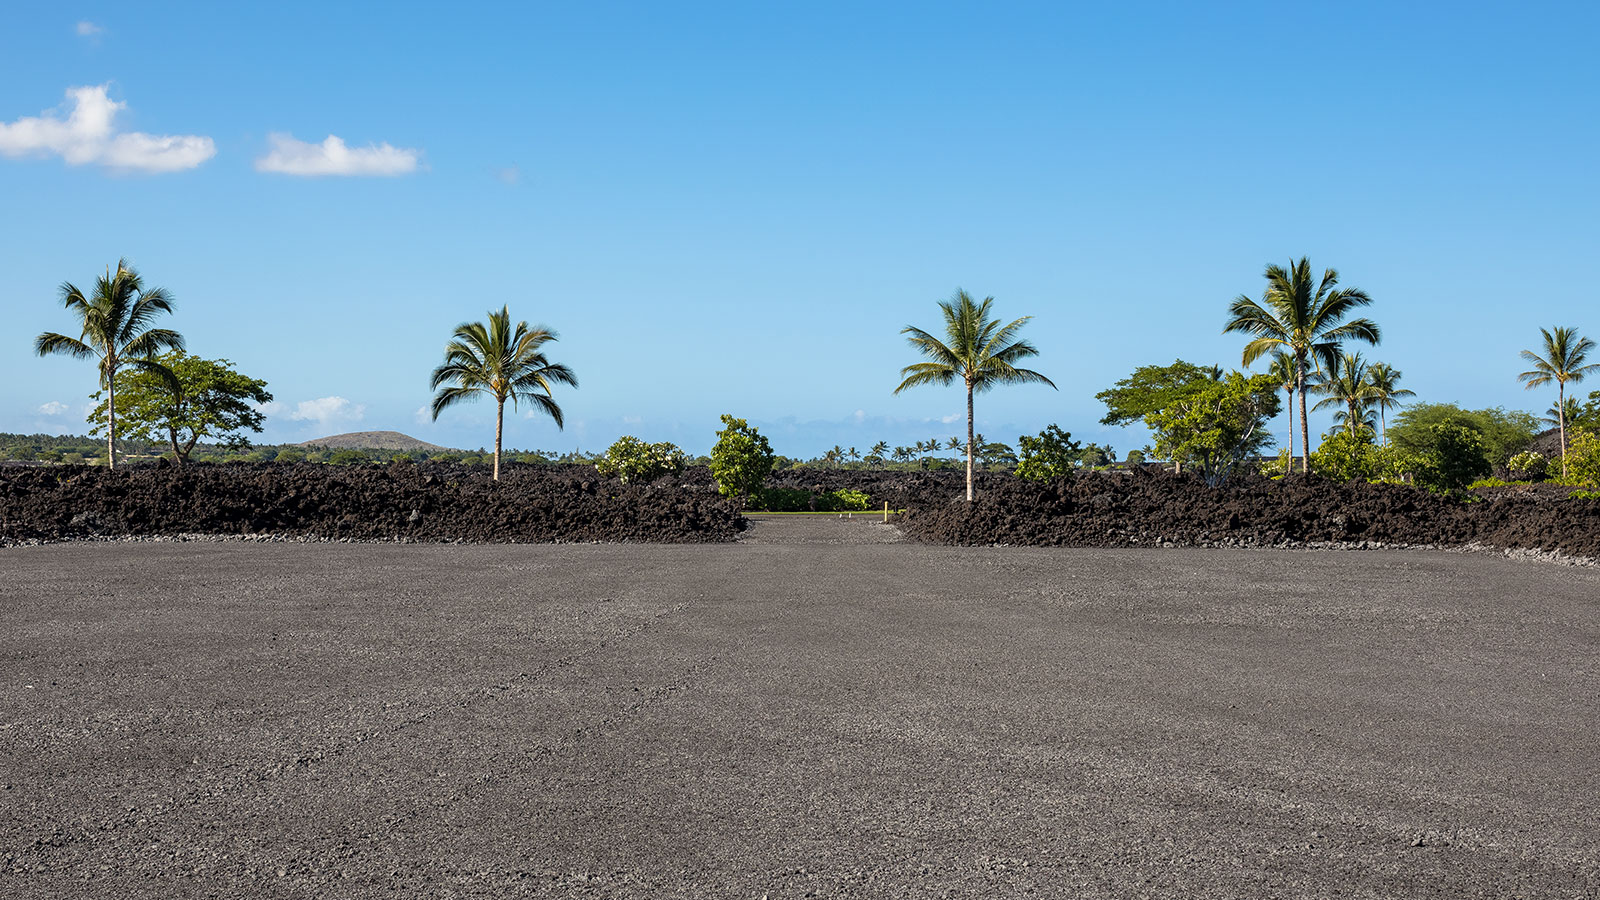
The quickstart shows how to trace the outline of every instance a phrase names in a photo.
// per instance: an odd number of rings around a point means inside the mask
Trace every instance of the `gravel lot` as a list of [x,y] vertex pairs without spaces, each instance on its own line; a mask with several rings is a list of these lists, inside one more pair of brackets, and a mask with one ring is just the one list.
[[1600,570],[1515,562],[1488,554],[955,548],[896,543],[894,530],[862,520],[760,520],[740,544],[493,546],[193,543],[65,544],[0,551],[0,895],[11,897],[1291,897],[1600,897]]

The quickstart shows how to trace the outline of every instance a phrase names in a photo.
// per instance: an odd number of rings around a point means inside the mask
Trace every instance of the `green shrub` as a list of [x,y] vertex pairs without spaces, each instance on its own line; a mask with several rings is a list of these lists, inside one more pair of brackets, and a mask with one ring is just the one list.
[[817,499],[817,510],[822,511],[836,512],[851,511],[862,511],[870,509],[870,496],[863,492],[849,489],[840,489],[820,495]]
[[1567,449],[1567,481],[1593,488],[1600,488],[1600,437],[1586,429],[1575,429],[1569,433]]
[[633,436],[623,436],[616,441],[595,464],[599,474],[609,477],[615,476],[625,483],[632,481],[649,482],[663,476],[682,472],[686,462],[686,456],[682,450],[669,442],[647,443]]
[[366,454],[358,450],[345,448],[334,451],[327,459],[327,463],[331,465],[360,465],[369,462]]
[[1416,471],[1416,482],[1436,492],[1459,491],[1478,478],[1490,474],[1491,466],[1484,454],[1483,444],[1478,432],[1463,425],[1446,423],[1432,426],[1430,430],[1431,448],[1421,459]]
[[1577,490],[1569,493],[1567,499],[1570,500],[1600,500],[1600,490]]
[[766,511],[779,512],[788,512],[807,511],[812,509],[813,493],[807,490],[787,488],[771,488],[761,491],[758,501],[753,503]]
[[1310,456],[1311,468],[1314,473],[1341,482],[1359,479],[1369,479],[1379,474],[1380,460],[1377,448],[1366,437],[1354,437],[1344,430],[1325,439]]
[[1525,481],[1507,481],[1493,476],[1486,478],[1478,479],[1467,486],[1469,490],[1474,490],[1482,488],[1492,488],[1505,487],[1519,485],[1527,485],[1532,483]]
[[305,461],[306,455],[304,451],[295,447],[288,447],[279,450],[274,460],[275,462],[286,463],[295,463]]
[[751,499],[759,497],[763,487],[775,464],[775,457],[769,441],[745,420],[725,414],[720,417],[724,427],[718,434],[718,440],[712,449],[710,468],[721,495],[741,498],[748,504]]
[[1071,474],[1083,451],[1082,446],[1056,425],[1051,423],[1037,436],[1019,436],[1018,443],[1020,454],[1014,473],[1019,478],[1038,481]]
[[66,464],[73,465],[80,465],[85,463],[85,456],[81,453],[75,452],[62,453],[61,461]]
[[1507,464],[1508,473],[1513,481],[1529,481],[1542,479],[1546,476],[1548,469],[1548,460],[1540,454],[1534,451],[1525,451],[1512,455]]

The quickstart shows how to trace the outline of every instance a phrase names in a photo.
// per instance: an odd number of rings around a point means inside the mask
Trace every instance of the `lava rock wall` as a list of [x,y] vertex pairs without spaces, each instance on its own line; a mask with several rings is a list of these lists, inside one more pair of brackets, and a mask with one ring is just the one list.
[[0,538],[9,541],[119,535],[236,534],[315,535],[332,539],[494,542],[560,542],[615,541],[677,543],[732,541],[747,524],[733,504],[707,491],[681,487],[669,480],[630,486],[598,476],[592,467],[502,465],[502,480],[494,482],[482,467],[408,463],[347,467],[270,463],[140,467],[111,470],[80,467],[37,467],[0,470]]

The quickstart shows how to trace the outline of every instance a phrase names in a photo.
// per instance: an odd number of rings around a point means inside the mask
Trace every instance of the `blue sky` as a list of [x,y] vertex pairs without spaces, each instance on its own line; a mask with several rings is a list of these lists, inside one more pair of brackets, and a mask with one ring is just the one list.
[[560,391],[567,430],[542,419],[508,419],[508,446],[599,450],[624,432],[705,452],[723,411],[752,419],[790,456],[958,434],[963,401],[957,388],[890,394],[910,356],[898,329],[938,323],[936,303],[959,287],[994,297],[1001,317],[1029,315],[1040,368],[1061,387],[1007,388],[979,397],[978,430],[1005,441],[1052,423],[1125,452],[1147,439],[1136,429],[1104,429],[1094,394],[1138,365],[1175,359],[1237,366],[1241,339],[1220,333],[1229,299],[1261,291],[1263,265],[1305,255],[1372,294],[1385,341],[1368,355],[1396,365],[1421,399],[1544,411],[1553,399],[1521,390],[1517,354],[1554,323],[1600,332],[1588,266],[1600,237],[1600,64],[1590,46],[1600,15],[1590,4],[591,4],[426,5],[26,4],[8,6],[0,48],[0,259],[3,263],[0,430],[83,433],[91,365],[31,355],[32,337],[71,326],[55,299],[60,281],[87,283],[121,255],[175,295],[191,350],[267,380],[277,400],[262,441],[292,441],[348,430],[397,429],[440,444],[475,447],[492,442],[492,405],[457,407],[436,424],[418,420],[430,373],[453,326],[501,306],[562,333],[550,354],[578,371],[581,389]]

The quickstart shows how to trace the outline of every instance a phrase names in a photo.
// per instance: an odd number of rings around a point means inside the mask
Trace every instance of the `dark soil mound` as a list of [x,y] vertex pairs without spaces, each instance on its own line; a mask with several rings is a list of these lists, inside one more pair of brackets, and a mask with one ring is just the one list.
[[733,504],[711,493],[664,481],[646,485],[626,485],[599,477],[591,467],[505,466],[497,484],[482,467],[397,463],[386,466],[333,467],[320,465],[240,464],[126,468],[114,471],[77,467],[7,469],[0,473],[0,541],[71,538],[95,535],[272,534],[367,540],[406,539],[425,541],[525,542],[633,541],[678,543],[732,541],[746,523]]
[[1560,550],[1573,555],[1600,556],[1600,500],[1540,502],[1531,494],[1500,496],[1466,503],[1402,485],[1340,484],[1313,478],[1280,482],[1252,478],[1214,489],[1193,478],[1139,470],[1123,473],[1094,473],[1042,483],[992,476],[982,478],[978,500],[969,506],[960,492],[916,497],[902,523],[909,537],[922,541],[962,545],[990,544],[1105,547],[1158,545],[1267,546],[1311,542],[1459,545],[1478,543],[1512,549]]

